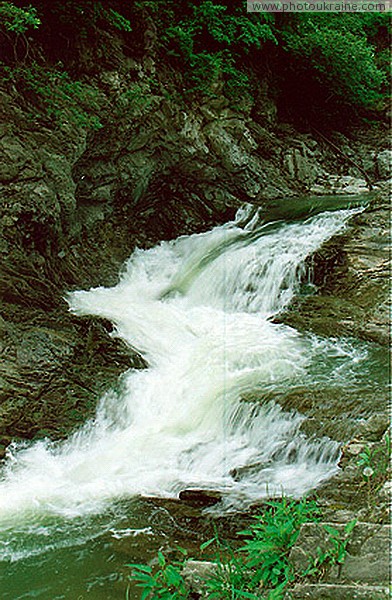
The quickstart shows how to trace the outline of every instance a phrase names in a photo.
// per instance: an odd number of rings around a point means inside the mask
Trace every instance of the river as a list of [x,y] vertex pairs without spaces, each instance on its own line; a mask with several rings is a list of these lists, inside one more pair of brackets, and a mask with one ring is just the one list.
[[232,222],[205,232],[162,243],[151,250],[136,250],[125,265],[117,286],[73,292],[67,297],[71,310],[78,315],[97,315],[113,321],[114,333],[142,354],[150,367],[143,370],[130,370],[121,377],[117,387],[101,399],[95,418],[63,443],[41,442],[10,447],[0,482],[0,583],[2,600],[34,598],[41,600],[124,599],[124,556],[115,549],[116,540],[127,538],[136,555],[127,560],[143,559],[159,542],[151,510],[144,505],[141,497],[177,497],[181,489],[198,488],[221,491],[222,499],[215,512],[242,510],[262,497],[284,493],[298,497],[338,471],[339,444],[327,438],[309,439],[299,430],[304,417],[295,412],[285,413],[274,400],[274,395],[299,386],[309,387],[362,385],[372,346],[347,339],[322,338],[273,322],[296,294],[312,292],[312,283],[304,281],[305,261],[325,241],[342,230],[359,208],[346,208],[290,220],[268,221],[262,209],[243,207]]

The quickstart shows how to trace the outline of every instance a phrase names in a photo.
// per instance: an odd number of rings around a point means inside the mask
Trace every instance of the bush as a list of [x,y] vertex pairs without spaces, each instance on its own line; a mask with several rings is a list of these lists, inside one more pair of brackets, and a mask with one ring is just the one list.
[[102,126],[98,115],[100,108],[99,95],[96,89],[83,82],[73,80],[65,70],[42,67],[34,62],[29,66],[20,66],[12,68],[3,65],[0,69],[4,80],[12,81],[18,90],[22,92],[25,98],[30,100],[30,105],[35,107],[31,115],[32,119],[50,120],[60,127],[69,124],[80,127],[98,129]]
[[286,51],[302,62],[302,66],[306,60],[306,70],[313,71],[313,75],[323,87],[328,95],[334,94],[341,104],[352,104],[358,107],[371,108],[377,107],[378,102],[383,98],[382,87],[386,82],[386,76],[377,65],[375,55],[375,48],[370,44],[364,31],[363,23],[357,19],[345,19],[343,15],[339,15],[340,21],[333,18],[322,18],[306,18],[299,20],[295,29],[290,31],[282,30],[282,37]]
[[233,7],[228,3],[205,0],[201,2],[193,2],[157,0],[153,2],[146,1],[136,2],[136,6],[143,15],[147,12],[161,34],[158,41],[159,49],[164,52],[174,66],[186,72],[184,80],[189,92],[199,91],[210,95],[216,93],[214,84],[221,82],[226,92],[231,96],[249,88],[249,78],[242,59],[252,50],[260,51],[267,42],[277,43],[272,29],[273,15],[247,14],[246,5]]
[[30,28],[37,29],[41,22],[37,14],[36,8],[32,6],[28,6],[23,8],[15,6],[12,2],[0,2],[0,26],[7,31],[18,34],[24,33],[26,31]]

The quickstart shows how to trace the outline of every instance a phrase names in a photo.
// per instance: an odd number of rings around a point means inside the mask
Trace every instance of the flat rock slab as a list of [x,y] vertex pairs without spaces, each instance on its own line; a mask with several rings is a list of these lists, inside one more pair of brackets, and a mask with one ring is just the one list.
[[318,600],[387,600],[390,596],[388,587],[375,586],[324,584],[309,584],[303,585],[299,584],[287,591],[285,600],[305,600],[309,599]]
[[[391,525],[379,525],[364,523],[358,523],[349,537],[346,556],[342,565],[334,565],[324,576],[325,581],[330,583],[341,582],[377,585],[390,583],[390,555]],[[345,538],[344,524],[335,523],[321,524],[307,523],[302,528],[296,543],[290,554],[290,559],[297,571],[305,570],[309,563],[309,559],[317,557],[319,549],[323,552],[334,547],[323,525],[328,525],[338,532],[341,539]]]

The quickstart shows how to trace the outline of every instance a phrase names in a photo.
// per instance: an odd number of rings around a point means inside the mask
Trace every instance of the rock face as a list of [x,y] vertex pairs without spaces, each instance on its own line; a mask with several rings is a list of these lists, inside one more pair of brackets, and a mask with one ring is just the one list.
[[[389,595],[390,569],[389,551],[390,545],[390,525],[371,525],[367,523],[357,523],[348,541],[342,560],[324,569],[322,580],[317,583],[298,584],[292,589],[287,591],[287,598],[300,598],[329,599],[342,598],[362,600],[368,598],[388,599]],[[303,526],[298,539],[290,554],[290,560],[295,570],[300,571],[306,569],[311,561],[332,551],[334,545],[329,537],[325,527],[334,532],[334,539],[342,542],[346,539],[344,526],[336,523],[319,525],[308,523]]]
[[145,366],[141,357],[129,351],[120,341],[111,339],[108,335],[105,322],[91,319],[77,319],[65,313],[42,315],[41,311],[31,310],[31,323],[18,323],[2,319],[0,345],[3,359],[0,369],[0,420],[1,424],[0,455],[12,438],[30,438],[41,437],[62,438],[72,429],[80,425],[95,413],[96,401],[109,385],[116,386],[119,373],[130,367],[139,368]]

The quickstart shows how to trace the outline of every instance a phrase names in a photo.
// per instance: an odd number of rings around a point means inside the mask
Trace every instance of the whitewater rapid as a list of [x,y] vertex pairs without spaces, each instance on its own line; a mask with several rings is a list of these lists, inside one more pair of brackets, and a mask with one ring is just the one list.
[[59,515],[69,518],[96,513],[115,500],[136,495],[176,496],[182,489],[196,487],[222,491],[227,506],[238,507],[271,493],[284,493],[299,496],[336,472],[339,446],[329,439],[309,439],[299,430],[303,418],[297,413],[285,413],[273,400],[273,394],[305,382],[315,384],[312,364],[326,362],[331,366],[324,376],[334,379],[334,359],[340,365],[363,359],[349,344],[302,334],[289,327],[271,322],[298,291],[306,259],[328,238],[342,230],[356,209],[325,213],[295,223],[263,224],[258,211],[241,210],[235,221],[201,234],[181,237],[148,250],[136,250],[126,265],[117,286],[74,292],[67,297],[71,310],[77,315],[97,315],[111,320],[115,326],[114,336],[119,336],[146,358],[148,369],[127,371],[120,380],[117,388],[102,398],[95,418],[63,443],[40,442],[10,449],[0,483],[0,529],[9,527],[16,518],[27,521],[41,515]]

